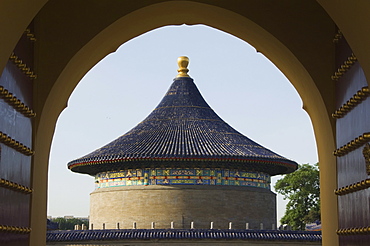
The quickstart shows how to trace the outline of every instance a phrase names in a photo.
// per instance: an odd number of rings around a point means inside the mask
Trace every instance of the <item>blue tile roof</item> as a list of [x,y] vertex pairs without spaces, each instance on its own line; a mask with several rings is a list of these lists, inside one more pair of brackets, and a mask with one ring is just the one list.
[[159,104],[147,118],[127,133],[103,147],[81,158],[70,162],[68,166],[72,171],[94,175],[99,172],[141,167],[161,167],[165,166],[178,167],[195,167],[200,165],[211,167],[239,168],[247,170],[264,172],[273,175],[292,172],[297,168],[297,164],[265,148],[238,132],[221,119],[209,106],[205,101],[191,78],[181,77],[175,79],[165,96]]
[[307,242],[321,242],[321,232],[295,231],[263,230],[246,230],[224,229],[111,229],[109,230],[86,230],[64,231],[48,231],[46,236],[47,238],[47,242],[66,242],[101,241],[134,240],[168,239],[197,239],[234,240],[249,240],[272,241],[284,241]]

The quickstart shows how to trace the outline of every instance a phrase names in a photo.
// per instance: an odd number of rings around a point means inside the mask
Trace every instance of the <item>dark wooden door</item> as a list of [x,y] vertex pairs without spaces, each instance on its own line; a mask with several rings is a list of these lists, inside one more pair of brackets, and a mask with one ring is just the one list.
[[337,232],[340,240],[340,245],[370,245],[370,189],[369,168],[368,163],[370,156],[370,147],[368,143],[370,140],[370,91],[362,68],[343,36],[342,36],[339,31],[334,41],[336,42],[336,70],[331,79],[335,81],[336,89],[336,104],[337,110],[332,114],[336,121],[337,150],[333,152],[337,156],[338,184],[338,189],[334,192],[338,195],[339,227]]
[[33,71],[34,63],[34,43],[36,40],[32,32],[32,25],[24,33],[18,43],[10,57],[8,62],[0,77],[0,245],[14,245],[21,246],[29,244],[30,224],[30,208],[32,191],[31,184],[31,165],[33,152],[32,149],[32,118],[36,115],[32,110],[33,95],[32,90],[36,76]]

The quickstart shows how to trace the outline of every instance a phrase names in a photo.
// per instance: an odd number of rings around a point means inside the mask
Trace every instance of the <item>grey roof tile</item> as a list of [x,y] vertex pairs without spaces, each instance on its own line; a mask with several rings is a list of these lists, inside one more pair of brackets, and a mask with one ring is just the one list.
[[200,159],[203,166],[216,167],[239,168],[254,171],[260,171],[273,175],[293,172],[297,167],[296,163],[281,156],[258,144],[234,129],[220,118],[205,101],[191,78],[181,77],[175,79],[173,83],[162,100],[149,116],[127,133],[99,149],[87,155],[68,163],[68,167],[73,171],[93,175],[100,172],[147,166],[155,167],[164,166],[173,166],[176,160],[176,165],[193,166],[199,165]]

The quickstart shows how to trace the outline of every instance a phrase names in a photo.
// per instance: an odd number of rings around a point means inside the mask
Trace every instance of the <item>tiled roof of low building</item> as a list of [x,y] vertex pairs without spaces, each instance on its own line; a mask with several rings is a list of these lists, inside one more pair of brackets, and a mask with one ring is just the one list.
[[176,239],[180,240],[185,239],[195,239],[236,240],[250,240],[273,241],[317,242],[321,241],[321,232],[295,231],[265,230],[247,230],[225,229],[113,229],[107,230],[87,230],[65,231],[47,231],[47,242],[73,242],[96,241],[138,240],[167,239]]

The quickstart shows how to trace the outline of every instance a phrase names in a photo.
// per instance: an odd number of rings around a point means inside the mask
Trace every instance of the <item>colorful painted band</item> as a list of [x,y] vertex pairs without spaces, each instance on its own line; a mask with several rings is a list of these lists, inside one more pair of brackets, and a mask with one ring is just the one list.
[[144,169],[131,169],[118,171],[104,172],[97,174],[95,177],[96,188],[104,188],[121,186],[144,185],[204,185],[249,186],[270,189],[270,175],[265,173],[243,171],[232,169],[210,169],[206,168],[202,169],[187,168],[177,169],[179,168],[153,169],[148,168]]

